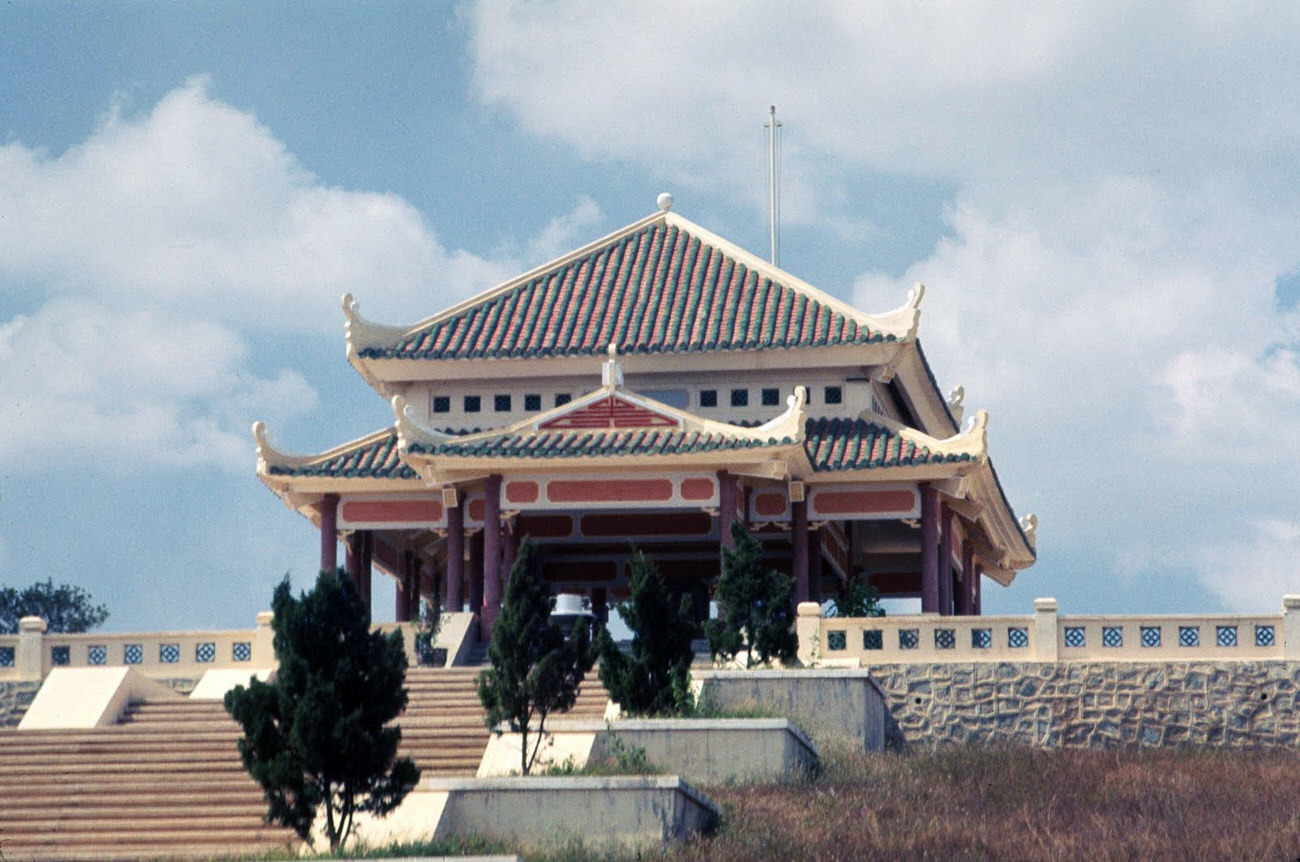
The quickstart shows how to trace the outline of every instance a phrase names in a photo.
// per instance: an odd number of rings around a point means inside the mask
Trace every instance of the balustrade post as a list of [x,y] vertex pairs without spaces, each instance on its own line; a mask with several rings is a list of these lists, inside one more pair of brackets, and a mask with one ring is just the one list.
[[253,670],[272,669],[277,665],[274,647],[274,633],[272,627],[274,614],[270,611],[258,612],[256,619],[257,624],[253,647]]
[[1036,598],[1034,602],[1035,654],[1036,660],[1042,662],[1056,662],[1058,658],[1058,601],[1054,598]]
[[797,656],[801,664],[808,665],[814,660],[816,653],[824,650],[824,646],[820,642],[820,634],[822,615],[821,605],[815,602],[800,602],[797,606],[796,611]]
[[1283,623],[1282,627],[1283,645],[1283,659],[1290,661],[1300,661],[1300,595],[1283,595]]
[[26,616],[19,620],[19,640],[15,657],[15,663],[19,681],[39,681],[43,679],[45,662],[44,645],[44,634],[47,630],[46,620],[36,616]]

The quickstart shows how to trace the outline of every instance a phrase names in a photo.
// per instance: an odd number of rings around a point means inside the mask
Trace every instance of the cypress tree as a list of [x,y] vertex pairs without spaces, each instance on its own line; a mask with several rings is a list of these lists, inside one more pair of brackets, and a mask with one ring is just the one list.
[[[479,697],[487,713],[486,723],[492,729],[505,722],[510,731],[521,734],[521,774],[529,774],[544,736],[544,724],[548,715],[569,710],[574,705],[582,679],[594,663],[595,656],[587,626],[580,622],[568,633],[550,621],[554,600],[535,563],[531,542],[525,539],[520,546],[509,576],[501,610],[495,624],[489,648],[491,667],[479,676]],[[530,753],[529,735],[536,737]]]
[[351,833],[354,815],[360,811],[382,816],[395,808],[419,780],[419,771],[409,758],[396,758],[401,729],[388,725],[407,705],[407,692],[403,685],[407,662],[400,631],[387,636],[371,631],[369,613],[354,586],[341,571],[321,571],[314,589],[294,599],[287,576],[276,589],[272,600],[274,647],[280,666],[269,684],[255,679],[228,692],[223,703],[245,732],[238,745],[244,765],[262,787],[268,804],[267,821],[287,826],[308,841],[319,808],[323,807],[326,818],[325,830],[333,852]]
[[633,554],[629,570],[630,599],[618,606],[618,613],[633,634],[629,654],[623,654],[606,631],[602,631],[600,642],[600,676],[612,699],[631,715],[647,716],[670,715],[689,710],[690,704],[681,702],[689,690],[689,669],[693,656],[691,642],[695,629],[692,619],[692,604],[689,596],[684,596],[675,610],[662,576],[656,565],[638,549]]
[[765,570],[762,563],[763,547],[739,521],[732,521],[731,528],[735,549],[722,549],[722,573],[715,586],[715,595],[719,608],[720,618],[709,621],[705,628],[712,656],[730,660],[744,648],[747,666],[754,665],[755,654],[761,664],[775,658],[786,662],[797,653],[797,638],[794,631],[794,579],[772,569]]

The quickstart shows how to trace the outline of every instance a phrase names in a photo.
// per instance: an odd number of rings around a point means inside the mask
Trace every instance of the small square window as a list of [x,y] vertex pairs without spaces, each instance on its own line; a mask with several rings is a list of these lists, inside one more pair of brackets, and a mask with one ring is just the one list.
[[1199,647],[1199,626],[1179,626],[1179,644],[1183,647]]
[[863,646],[865,650],[883,650],[883,630],[875,629],[877,630],[865,630],[863,633]]
[[1072,648],[1082,648],[1086,646],[1086,631],[1084,627],[1076,627],[1066,626],[1064,636],[1064,646]]
[[1123,631],[1121,626],[1104,626],[1102,630],[1102,643],[1104,647],[1111,648],[1119,648],[1123,646]]
[[480,396],[474,395],[468,395],[464,397],[464,413],[478,413],[481,409],[481,400]]
[[570,403],[572,396],[568,393],[557,393],[555,396],[555,406],[558,407]]
[[1275,633],[1274,626],[1270,625],[1255,625],[1255,645],[1258,647],[1266,647],[1275,645]]
[[540,394],[525,394],[524,399],[524,409],[527,411],[539,411],[541,408],[541,398]]
[[971,644],[973,649],[990,649],[992,645],[992,631],[988,628],[975,628],[971,630]]
[[1149,648],[1161,647],[1161,628],[1158,626],[1140,626],[1140,640],[1142,647]]
[[1007,633],[1007,637],[1008,647],[1015,649],[1027,648],[1028,644],[1028,629],[1025,627],[1009,627]]
[[510,412],[512,409],[512,397],[508,394],[498,394],[494,396],[494,412]]
[[232,646],[232,659],[236,662],[247,662],[251,660],[251,642],[235,642]]
[[1218,647],[1236,647],[1238,644],[1237,627],[1229,625],[1221,625],[1216,627],[1216,642]]
[[842,403],[843,395],[843,391],[841,386],[826,386],[824,392],[824,403],[828,405],[837,405]]
[[747,389],[732,389],[730,395],[730,405],[733,407],[744,407],[748,406],[749,398],[749,394]]
[[946,628],[934,629],[934,636],[935,648],[941,650],[954,649],[956,644],[955,630]]
[[717,406],[717,391],[713,389],[700,390],[699,397],[699,402],[701,407],[707,407],[711,408]]
[[70,646],[55,646],[51,648],[51,664],[57,666],[66,666],[70,664]]
[[917,649],[919,642],[919,630],[915,629],[898,629],[899,649]]
[[432,402],[432,413],[450,413],[450,396],[434,396]]
[[762,406],[777,406],[780,402],[780,396],[779,389],[775,388],[763,388],[761,394]]
[[829,651],[844,651],[847,647],[847,642],[846,631],[842,630],[833,630],[827,632],[827,647]]

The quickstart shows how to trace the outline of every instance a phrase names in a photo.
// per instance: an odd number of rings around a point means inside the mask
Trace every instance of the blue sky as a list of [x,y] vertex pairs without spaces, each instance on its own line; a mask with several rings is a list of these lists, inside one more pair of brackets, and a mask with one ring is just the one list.
[[664,3],[9,3],[0,8],[0,475],[0,583],[23,585],[44,576],[85,585],[112,610],[108,628],[248,627],[286,570],[305,583],[315,569],[315,532],[256,482],[249,424],[260,417],[283,449],[314,452],[391,422],[391,411],[345,364],[339,295],[352,290],[370,319],[408,323],[652,211],[657,192],[672,190],[681,214],[763,255],[766,249],[764,118],[774,102],[783,122],[783,267],[870,312],[896,307],[914,280],[927,283],[920,336],[943,388],[965,385],[967,407],[989,409],[991,453],[1017,512],[1039,514],[1040,562],[1008,590],[989,590],[987,611],[1029,613],[1033,596],[1056,595],[1064,612],[1272,611],[1300,586],[1300,141],[1300,28],[1295,9],[1238,3],[1074,4]]

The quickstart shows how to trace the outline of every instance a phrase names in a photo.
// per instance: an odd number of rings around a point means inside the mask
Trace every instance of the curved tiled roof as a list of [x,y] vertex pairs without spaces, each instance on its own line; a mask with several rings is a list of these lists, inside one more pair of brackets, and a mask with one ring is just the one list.
[[966,462],[973,460],[970,454],[936,453],[909,440],[885,427],[860,419],[821,418],[806,420],[804,447],[815,470],[820,472]]
[[600,355],[614,342],[621,354],[654,354],[766,348],[787,348],[874,343],[897,340],[895,334],[878,332],[805,292],[772,280],[726,252],[671,223],[658,221],[545,271],[519,285],[495,293],[434,320],[390,346],[363,348],[358,355],[371,359],[456,359]]
[[652,455],[677,455],[715,451],[728,451],[791,444],[792,440],[775,438],[763,440],[703,432],[672,429],[639,428],[627,430],[558,431],[535,434],[516,434],[471,441],[448,441],[435,444],[412,444],[407,451],[424,455],[458,457],[537,458],[598,457]]
[[351,478],[380,478],[413,479],[418,476],[411,468],[400,460],[397,444],[397,433],[393,431],[386,436],[364,442],[330,457],[306,464],[284,465],[270,465],[267,469],[267,475],[280,476]]

